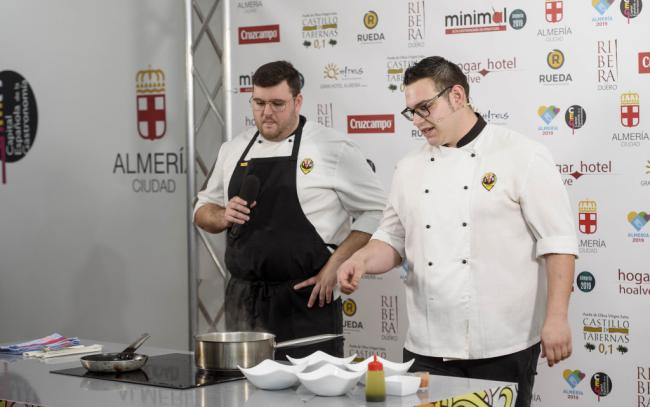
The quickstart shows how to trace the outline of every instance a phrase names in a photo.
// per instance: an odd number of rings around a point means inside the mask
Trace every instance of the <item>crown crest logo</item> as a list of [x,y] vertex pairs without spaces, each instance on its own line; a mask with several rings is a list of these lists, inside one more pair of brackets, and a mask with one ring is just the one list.
[[579,201],[579,212],[586,213],[595,213],[597,210],[597,206],[595,201],[585,200],[583,201]]
[[165,73],[160,69],[147,69],[138,71],[136,75],[136,91],[138,94],[157,93],[165,93]]
[[640,98],[638,93],[628,92],[627,93],[623,93],[621,96],[621,105],[638,105],[640,101]]

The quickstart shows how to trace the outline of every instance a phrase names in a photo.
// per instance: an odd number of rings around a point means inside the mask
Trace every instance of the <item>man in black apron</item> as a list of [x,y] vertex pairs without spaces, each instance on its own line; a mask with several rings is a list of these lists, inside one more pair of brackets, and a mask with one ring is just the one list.
[[[217,199],[210,200],[210,184],[200,193],[195,216],[196,224],[212,233],[228,229],[225,260],[232,277],[227,286],[225,304],[227,330],[252,330],[273,332],[280,341],[327,333],[342,333],[341,298],[332,299],[337,267],[368,240],[372,231],[353,230],[338,245],[325,241],[307,216],[308,212],[301,202],[296,177],[309,173],[314,162],[309,159],[298,160],[305,131],[324,131],[323,127],[307,121],[299,114],[302,103],[299,74],[288,62],[280,61],[262,65],[253,76],[254,89],[251,103],[258,130],[242,149],[223,148],[215,168],[231,174],[229,183],[214,181],[215,188],[227,189],[227,198],[222,196],[225,206],[220,206]],[[345,176],[358,177],[350,183],[369,181],[364,185],[351,190],[370,189],[368,204],[354,209],[376,213],[375,229],[384,203],[383,192],[359,152],[355,161],[363,162],[362,171],[353,171]],[[285,354],[297,357],[304,357],[319,349],[332,355],[343,356],[343,339],[277,351],[275,359],[284,359]],[[291,153],[253,158],[249,157],[252,149],[270,145]],[[238,195],[247,190],[249,203]],[[252,178],[256,179],[253,193],[249,191]],[[323,200],[327,197],[333,191],[324,191]],[[244,146],[238,137],[233,143]],[[210,179],[220,176],[211,174]]]

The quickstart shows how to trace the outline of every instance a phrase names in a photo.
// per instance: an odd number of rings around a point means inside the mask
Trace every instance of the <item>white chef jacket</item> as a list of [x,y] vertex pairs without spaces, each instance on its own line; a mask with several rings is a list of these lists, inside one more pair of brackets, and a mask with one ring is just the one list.
[[[336,131],[311,121],[307,121],[303,128],[296,169],[296,185],[299,202],[304,213],[325,243],[339,245],[349,234],[352,229],[371,234],[377,229],[386,200],[385,192],[360,150],[353,142]],[[207,203],[212,203],[225,207],[228,200],[228,187],[233,171],[245,149],[256,132],[257,128],[251,128],[221,146],[218,157],[205,189],[199,192],[194,212]],[[244,159],[268,157],[291,156],[295,135],[278,142],[268,141],[260,135]],[[312,159],[313,165],[310,172],[304,172],[299,168],[303,160]]]
[[[426,144],[398,162],[382,223],[373,237],[390,245],[407,261],[406,296],[409,324],[405,348],[418,354],[454,359],[480,359],[510,354],[527,348],[540,341],[540,333],[546,310],[546,274],[542,256],[549,253],[565,253],[577,255],[577,245],[571,209],[566,191],[549,152],[544,146],[512,131],[488,124],[471,143],[459,148],[437,147]],[[486,173],[493,173],[497,180],[490,191],[481,184]]]

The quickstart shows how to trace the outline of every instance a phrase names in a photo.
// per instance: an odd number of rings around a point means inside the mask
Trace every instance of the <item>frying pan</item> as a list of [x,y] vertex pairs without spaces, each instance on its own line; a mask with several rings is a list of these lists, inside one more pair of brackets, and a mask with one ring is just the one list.
[[83,367],[92,372],[127,372],[139,369],[147,362],[148,356],[134,353],[136,349],[140,347],[151,335],[145,333],[121,352],[115,353],[106,353],[83,356],[80,360]]
[[326,334],[307,337],[276,343],[274,334],[265,332],[212,332],[195,336],[195,362],[198,367],[205,370],[236,370],[238,365],[244,368],[252,367],[267,359],[273,359],[275,349],[307,345],[331,340],[344,336],[340,334]]

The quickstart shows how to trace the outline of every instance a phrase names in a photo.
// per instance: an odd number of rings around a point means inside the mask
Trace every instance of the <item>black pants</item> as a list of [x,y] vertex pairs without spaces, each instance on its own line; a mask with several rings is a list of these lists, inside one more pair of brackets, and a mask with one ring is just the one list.
[[534,379],[541,348],[539,342],[529,348],[512,354],[492,358],[468,360],[460,360],[444,361],[439,357],[430,357],[416,354],[404,348],[403,353],[404,362],[414,358],[415,360],[409,371],[428,371],[432,374],[457,377],[513,382],[518,384],[518,392],[515,407],[529,407],[531,403]]

